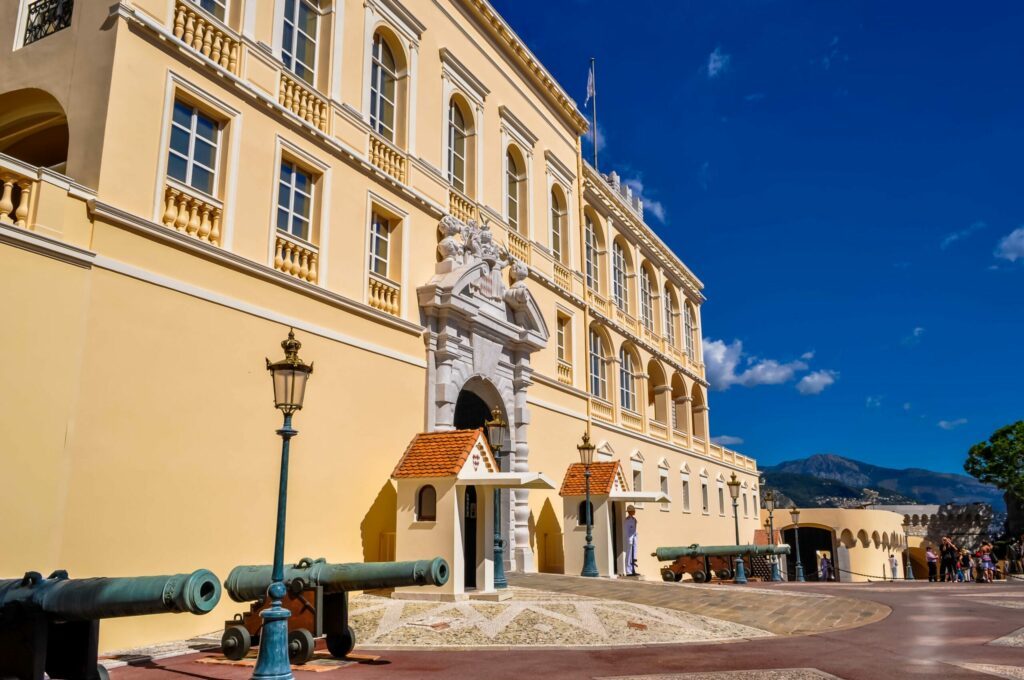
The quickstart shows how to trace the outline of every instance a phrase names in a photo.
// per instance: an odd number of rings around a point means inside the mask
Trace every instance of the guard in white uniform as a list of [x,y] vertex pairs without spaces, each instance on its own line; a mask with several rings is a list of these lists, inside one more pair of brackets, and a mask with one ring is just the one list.
[[626,509],[628,514],[624,521],[625,559],[625,574],[628,576],[638,576],[637,569],[638,547],[637,524],[637,520],[635,516],[635,507],[629,504]]

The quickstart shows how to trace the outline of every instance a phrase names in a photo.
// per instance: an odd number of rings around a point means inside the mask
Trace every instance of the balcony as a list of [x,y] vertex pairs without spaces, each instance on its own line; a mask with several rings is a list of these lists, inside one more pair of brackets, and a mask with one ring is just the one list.
[[35,187],[36,181],[27,174],[18,170],[14,163],[7,163],[0,159],[0,182],[2,186],[0,190],[0,223],[15,226],[26,230],[29,226],[30,206]]
[[569,269],[557,262],[553,263],[554,271],[554,279],[556,284],[561,288],[567,292],[572,292],[572,277]]
[[187,186],[169,178],[165,180],[164,201],[165,208],[162,217],[162,223],[166,226],[192,237],[218,246],[221,245],[221,228],[223,212],[223,205],[216,199],[203,195]]
[[611,403],[599,398],[593,397],[591,399],[591,414],[595,417],[599,418],[608,422],[614,422],[614,409]]
[[643,432],[643,420],[641,416],[631,411],[630,411],[624,409],[620,411],[620,417],[622,425],[632,430],[639,432]]
[[643,338],[653,346],[659,349],[662,345],[661,338],[653,329],[653,326],[649,327],[647,324],[642,324],[642,332]]
[[633,335],[637,335],[638,331],[637,319],[616,305],[614,312],[614,317],[616,321],[630,331]]
[[184,0],[177,0],[175,4],[173,34],[195,50],[235,75],[239,75],[240,56],[241,44],[232,34],[230,30],[216,19],[195,5]]
[[[37,0],[28,4],[26,26],[23,45],[28,45],[70,26],[73,13],[73,0]],[[13,22],[13,16],[9,19]]]
[[318,282],[318,251],[317,247],[303,240],[281,231],[277,231],[275,245],[274,268],[294,277],[314,284]]
[[588,288],[586,294],[587,302],[598,311],[607,317],[610,312],[610,306],[608,300],[592,289]]
[[369,156],[371,163],[401,183],[407,183],[407,159],[404,153],[382,137],[371,132],[369,136]]
[[508,245],[510,253],[516,258],[526,264],[530,264],[532,249],[529,241],[516,232],[510,229],[508,232]]
[[330,134],[330,108],[327,101],[305,84],[287,74],[283,71],[280,76],[280,84],[278,96],[279,104],[326,134]]
[[557,375],[558,381],[566,385],[573,385],[573,372],[571,364],[563,360],[559,359],[557,363]]
[[400,285],[370,272],[368,282],[368,304],[372,307],[388,314],[397,316],[400,311]]
[[648,421],[648,429],[650,434],[663,439],[668,439],[668,428],[666,424],[656,420],[652,419]]
[[476,205],[466,195],[454,188],[450,188],[449,193],[449,213],[459,220],[465,222],[477,219],[477,212]]
[[680,446],[686,446],[688,440],[687,433],[674,428],[672,430],[672,442]]

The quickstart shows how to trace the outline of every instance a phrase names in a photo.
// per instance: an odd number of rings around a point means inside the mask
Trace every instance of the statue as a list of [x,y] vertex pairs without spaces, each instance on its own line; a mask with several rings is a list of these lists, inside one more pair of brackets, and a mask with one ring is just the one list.
[[505,291],[504,300],[512,311],[514,320],[516,324],[525,328],[529,328],[529,320],[528,307],[531,296],[526,284],[529,274],[529,269],[523,262],[513,257],[509,256],[511,263],[510,278],[513,284]]
[[441,220],[439,226],[443,236],[436,249],[441,259],[441,265],[449,271],[462,264],[464,259],[464,246],[455,240],[455,235],[463,232],[463,226],[457,219],[450,215],[446,215]]

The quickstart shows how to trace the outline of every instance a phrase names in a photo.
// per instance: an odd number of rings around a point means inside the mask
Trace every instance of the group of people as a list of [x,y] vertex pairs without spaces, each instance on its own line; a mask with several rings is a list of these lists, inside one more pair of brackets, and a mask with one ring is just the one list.
[[956,546],[949,536],[942,537],[937,553],[934,547],[929,545],[925,552],[928,571],[928,581],[933,582],[992,582],[996,571],[997,561],[992,551],[992,543],[985,541],[975,552]]

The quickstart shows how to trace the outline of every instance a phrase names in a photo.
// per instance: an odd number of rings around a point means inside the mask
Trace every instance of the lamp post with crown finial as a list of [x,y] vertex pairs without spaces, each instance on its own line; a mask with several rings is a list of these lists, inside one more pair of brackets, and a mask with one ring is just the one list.
[[283,425],[276,433],[282,437],[282,447],[278,499],[274,557],[272,568],[271,584],[266,592],[272,605],[261,613],[263,623],[257,659],[252,677],[261,680],[289,680],[293,677],[289,660],[289,650],[291,643],[288,632],[289,610],[282,607],[282,599],[287,592],[284,580],[284,552],[290,439],[299,433],[292,428],[292,414],[303,407],[304,395],[307,381],[313,370],[313,364],[306,365],[297,355],[302,344],[295,338],[294,329],[289,329],[288,337],[281,344],[286,356],[282,360],[272,363],[267,358],[266,365],[272,376],[275,406],[282,411],[284,418]]
[[592,527],[593,523],[590,484],[591,472],[595,447],[590,441],[589,432],[584,432],[582,439],[582,443],[577,446],[581,462],[584,466],[585,488],[586,540],[584,547],[584,558],[581,576],[588,577],[599,577],[599,571],[596,564],[592,534]]
[[[769,535],[769,544],[773,544],[775,539],[774,532],[773,514],[776,506],[776,499],[772,489],[768,489],[765,494],[764,501],[765,507],[769,513],[768,523]],[[771,581],[778,582],[782,581],[779,564],[779,559],[777,554],[771,555]]]
[[[741,484],[734,471],[730,479],[727,483],[732,501],[734,512],[736,546],[740,546],[740,536],[738,520],[738,501]],[[737,554],[736,559],[734,579],[734,583],[740,584],[744,584],[748,583],[745,572],[745,567],[742,554]]]
[[[495,589],[505,589],[508,585],[504,567],[504,559],[503,540],[501,536],[501,492],[499,487],[495,487],[493,494],[493,504],[494,536],[493,541],[494,585]],[[503,440],[505,428],[507,424],[502,417],[500,408],[496,406],[492,410],[490,420],[486,421],[485,425],[488,441],[498,463],[498,467],[500,472]]]
[[794,527],[795,549],[796,553],[795,572],[796,582],[802,582],[806,581],[800,555],[798,526],[800,515],[800,511],[794,504],[789,510]]

